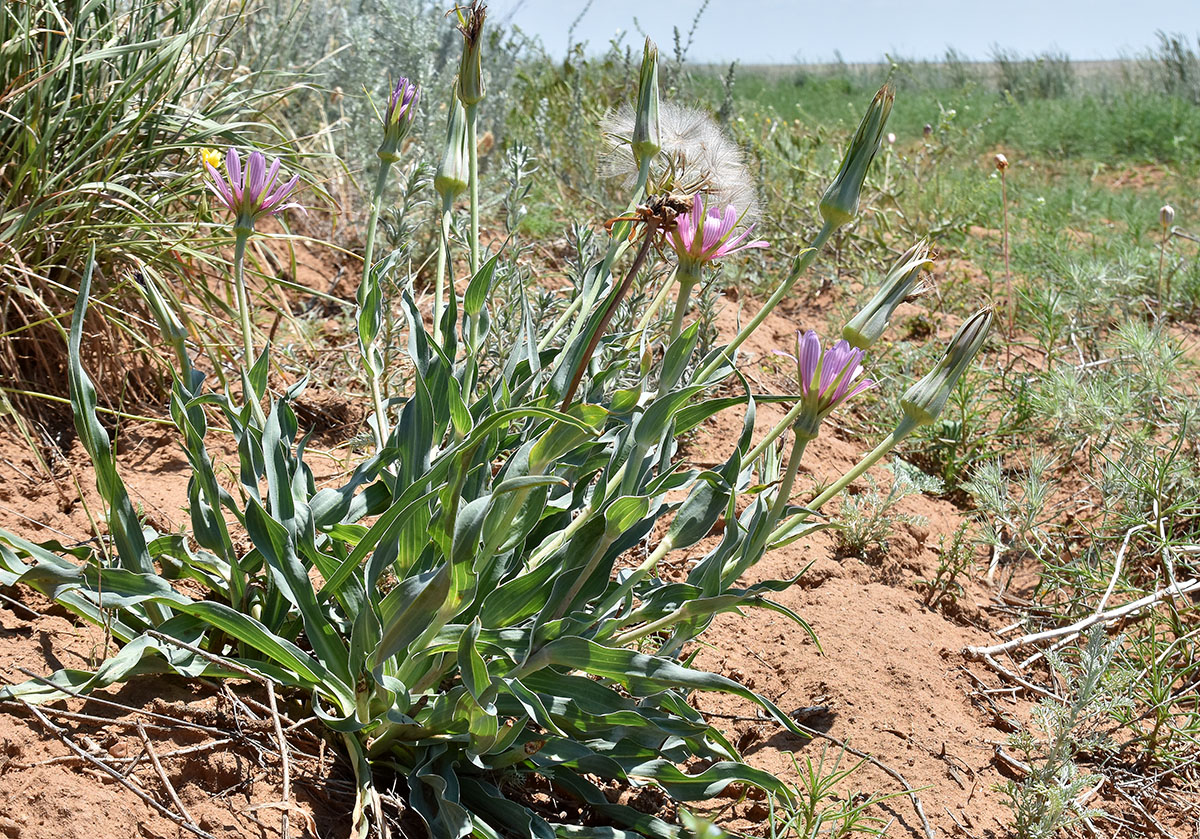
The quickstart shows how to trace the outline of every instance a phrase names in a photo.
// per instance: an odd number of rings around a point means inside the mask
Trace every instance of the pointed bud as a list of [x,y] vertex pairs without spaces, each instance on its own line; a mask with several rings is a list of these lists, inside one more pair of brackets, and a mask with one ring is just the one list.
[[444,201],[452,201],[469,186],[469,150],[467,134],[465,109],[459,100],[456,85],[449,107],[446,143],[443,157],[437,168],[434,180],[434,187]]
[[894,92],[889,83],[885,84],[874,97],[848,148],[838,173],[821,200],[820,209],[823,220],[837,227],[847,224],[857,215],[861,190],[868,169],[881,145],[884,129],[893,104]]
[[464,38],[463,47],[460,63],[458,96],[465,106],[475,105],[485,97],[485,91],[482,76],[482,33],[486,12],[486,5],[476,0],[464,11],[456,9],[459,21],[458,27]]
[[1172,206],[1168,204],[1164,204],[1160,210],[1160,224],[1164,229],[1169,227],[1173,224],[1175,217],[1175,212]]
[[949,344],[946,353],[936,367],[918,382],[911,386],[900,400],[905,420],[917,425],[926,425],[933,422],[943,409],[959,379],[982,347],[989,332],[993,317],[991,309],[985,309],[976,313],[963,323]]
[[653,158],[661,149],[659,112],[658,59],[657,46],[647,37],[645,43],[643,59],[640,73],[638,95],[635,114],[635,122],[631,145],[635,160],[640,164],[644,159]]
[[843,338],[856,348],[865,350],[875,343],[885,331],[896,308],[912,294],[920,281],[922,272],[932,269],[933,264],[928,255],[929,247],[926,240],[922,240],[908,250],[893,264],[883,283],[869,303],[848,322],[842,332]]

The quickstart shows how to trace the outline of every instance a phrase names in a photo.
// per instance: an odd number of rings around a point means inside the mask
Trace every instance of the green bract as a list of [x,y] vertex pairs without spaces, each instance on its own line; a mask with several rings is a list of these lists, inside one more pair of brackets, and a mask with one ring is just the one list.
[[885,127],[893,104],[894,92],[890,84],[885,84],[876,94],[847,149],[842,163],[835,177],[822,198],[819,207],[823,219],[836,228],[848,223],[857,215],[862,187],[868,169],[880,147]]

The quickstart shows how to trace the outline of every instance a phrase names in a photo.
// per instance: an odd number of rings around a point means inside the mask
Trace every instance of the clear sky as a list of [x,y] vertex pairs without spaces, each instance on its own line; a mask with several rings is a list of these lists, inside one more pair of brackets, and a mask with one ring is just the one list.
[[[711,0],[696,30],[689,58],[701,62],[785,63],[832,60],[836,49],[849,62],[874,62],[886,53],[903,58],[940,58],[950,45],[969,58],[987,58],[994,44],[1026,54],[1049,50],[1064,51],[1074,60],[1130,57],[1156,43],[1156,30],[1186,33],[1193,44],[1200,31],[1200,0],[999,0],[990,3],[977,0],[868,0],[844,1]],[[637,44],[641,39],[633,20],[669,54],[673,46],[673,27],[678,26],[685,37],[703,0],[594,0],[575,29],[574,41],[589,41],[589,53],[602,52],[616,32],[625,31],[625,44]],[[560,58],[566,50],[569,26],[587,5],[586,0],[489,0],[489,13],[500,21],[514,24],[540,38],[550,54]]]

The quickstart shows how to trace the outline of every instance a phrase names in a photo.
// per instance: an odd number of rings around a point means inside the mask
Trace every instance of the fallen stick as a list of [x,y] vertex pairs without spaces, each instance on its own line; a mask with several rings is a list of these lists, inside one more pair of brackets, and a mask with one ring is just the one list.
[[1023,647],[1066,636],[1079,634],[1095,624],[1108,622],[1133,615],[1154,605],[1169,597],[1181,596],[1196,591],[1200,591],[1200,579],[1194,579],[1189,581],[1168,586],[1142,598],[1106,611],[1094,613],[1088,617],[1067,626],[1026,635],[989,647],[968,646],[964,650],[964,654],[973,659],[982,660]]
[[155,751],[145,728],[139,724],[137,730],[147,752],[155,772],[182,817],[189,823],[194,825],[195,821],[182,802],[161,763]]

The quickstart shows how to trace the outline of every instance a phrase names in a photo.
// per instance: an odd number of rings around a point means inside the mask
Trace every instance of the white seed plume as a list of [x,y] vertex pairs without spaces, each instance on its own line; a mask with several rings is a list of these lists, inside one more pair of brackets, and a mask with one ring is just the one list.
[[[652,163],[648,188],[651,193],[670,192],[690,196],[699,192],[707,195],[706,205],[721,207],[732,205],[742,214],[741,223],[748,226],[759,218],[760,210],[752,176],[745,164],[742,151],[704,111],[663,101],[659,107],[661,150]],[[609,150],[600,161],[600,175],[620,179],[623,186],[633,186],[637,179],[637,166],[630,145],[635,119],[633,107],[624,105],[601,118],[600,127],[609,145]]]

